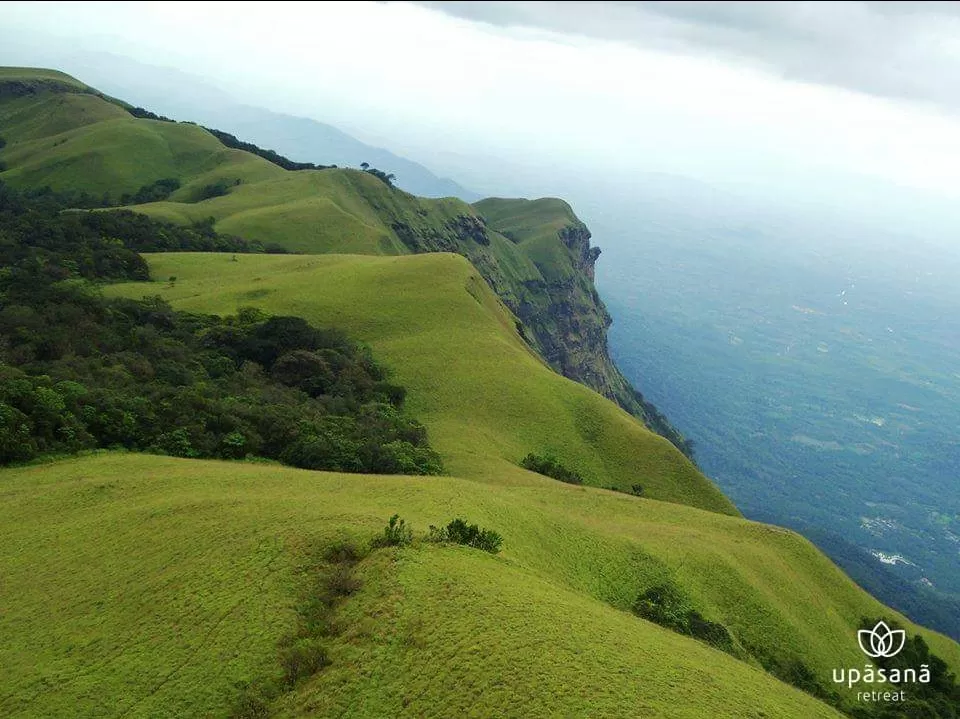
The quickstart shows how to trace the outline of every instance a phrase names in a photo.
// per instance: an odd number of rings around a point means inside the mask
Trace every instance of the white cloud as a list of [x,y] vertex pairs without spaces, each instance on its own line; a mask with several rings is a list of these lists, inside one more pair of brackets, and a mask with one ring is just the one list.
[[109,4],[85,5],[6,4],[5,21],[79,38],[99,34],[98,47],[207,76],[246,101],[364,130],[401,148],[519,157],[604,168],[681,172],[709,180],[786,181],[818,173],[871,176],[950,195],[960,189],[960,122],[932,106],[868,95],[834,86],[789,81],[758,67],[745,67],[716,52],[681,53],[547,30],[476,23],[411,4],[281,3],[232,5],[193,3]]

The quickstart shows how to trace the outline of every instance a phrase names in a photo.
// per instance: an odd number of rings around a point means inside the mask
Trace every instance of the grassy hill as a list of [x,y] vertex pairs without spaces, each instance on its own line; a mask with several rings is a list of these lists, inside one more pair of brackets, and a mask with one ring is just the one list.
[[[294,312],[316,322],[335,323],[368,344],[408,389],[408,406],[427,426],[432,442],[457,480],[438,480],[439,484],[464,482],[488,499],[426,500],[440,517],[400,504],[383,507],[381,520],[396,510],[421,528],[461,513],[486,526],[503,529],[507,540],[523,544],[524,565],[541,577],[624,611],[642,589],[667,578],[685,588],[705,616],[724,623],[746,647],[773,654],[787,651],[828,681],[831,666],[856,666],[863,660],[853,639],[860,616],[895,616],[855,586],[819,552],[796,534],[724,515],[733,509],[665,440],[643,429],[632,417],[590,391],[549,371],[515,334],[509,314],[464,258],[446,253],[403,257],[327,256],[240,256],[236,262],[223,255],[165,254],[148,256],[154,277],[177,276],[176,282],[113,285],[110,292],[130,296],[159,293],[180,309],[230,312],[249,303],[276,312]],[[527,451],[552,452],[601,487],[643,484],[648,497],[699,506],[713,513],[553,482],[518,468],[514,462]],[[960,667],[960,651],[948,640],[928,632],[932,646]],[[513,512],[527,501],[552,517],[533,521]],[[359,688],[344,690],[356,699]],[[473,491],[457,485],[456,494]]]
[[[391,189],[367,172],[336,170],[287,172],[254,155],[207,144],[212,136],[198,127],[110,115],[115,104],[92,94],[33,91],[0,100],[0,132],[6,139],[4,181],[29,184],[52,178],[84,190],[86,171],[111,192],[135,190],[145,175],[135,158],[160,157],[184,182],[170,200],[143,208],[184,222],[214,211],[218,226],[248,222],[305,242],[312,255],[162,254],[147,256],[154,282],[110,285],[105,292],[120,296],[162,295],[177,309],[224,314],[249,305],[339,328],[366,345],[407,391],[406,409],[424,423],[449,477],[347,475],[291,469],[268,463],[202,461],[111,452],[0,471],[0,667],[0,714],[7,716],[257,716],[250,698],[266,697],[270,716],[763,717],[839,717],[829,705],[775,678],[801,669],[849,710],[856,694],[831,684],[832,668],[864,666],[855,635],[861,618],[883,616],[919,633],[954,671],[960,671],[960,646],[939,635],[919,629],[863,592],[810,543],[790,531],[743,520],[729,501],[670,443],[598,393],[553,371],[523,336],[508,301],[513,287],[544,298],[543,289],[583,282],[591,254],[588,233],[562,201],[490,200],[471,208],[455,200],[425,201]],[[630,609],[642,592],[665,584],[675,588],[705,620],[724,626],[732,641],[729,653],[638,618]],[[503,535],[500,554],[423,541],[427,528],[460,516]],[[396,512],[417,530],[414,544],[351,555],[328,551],[339,541],[365,547]],[[517,466],[529,452],[553,455],[585,478],[585,487],[560,483]],[[191,203],[197,189],[227,171],[249,173],[223,197]],[[329,664],[270,694],[304,660],[303,647],[322,646]],[[624,493],[639,483],[643,497]]]
[[528,453],[553,454],[595,486],[628,488],[641,483],[647,496],[735,514],[731,503],[664,439],[647,430],[630,415],[592,391],[551,371],[518,336],[511,315],[464,257],[445,253],[392,257],[328,255],[316,256],[269,256],[209,254],[167,253],[147,256],[154,278],[177,277],[176,282],[133,283],[109,287],[109,291],[134,297],[159,294],[181,309],[230,314],[243,305],[259,306],[273,313],[296,314],[323,325],[336,325],[372,347],[376,356],[395,372],[394,379],[408,389],[407,406],[428,428],[432,445],[442,454],[446,465],[454,475],[510,482],[519,460]]
[[[226,147],[215,137],[197,125],[133,117],[125,103],[104,96],[73,79],[52,71],[9,68],[0,77],[0,135],[8,143],[0,152],[0,161],[7,167],[0,179],[17,187],[42,187],[118,197],[165,178],[176,179],[182,186],[165,201],[135,206],[136,211],[184,225],[214,217],[216,230],[301,252],[326,253],[400,254],[441,251],[456,252],[468,258],[521,322],[526,339],[556,370],[604,394],[685,450],[684,440],[658,411],[637,394],[608,357],[605,332],[611,321],[593,285],[593,264],[599,251],[589,245],[590,234],[568,206],[560,200],[488,200],[472,206],[454,198],[427,200],[388,186],[370,173],[347,169],[287,171],[254,154]],[[224,195],[204,199],[204,189],[218,184],[229,190]]]
[[[381,529],[387,516],[397,511],[420,532],[459,514],[503,533],[505,549],[496,557],[468,548],[425,545],[377,552],[358,566],[362,587],[337,611],[342,633],[329,641],[330,666],[279,700],[276,716],[468,716],[835,717],[834,710],[742,661],[635,617],[626,610],[638,592],[668,576],[685,586],[705,615],[727,624],[740,640],[795,653],[825,678],[833,666],[862,666],[853,631],[860,615],[891,614],[857,588],[806,541],[786,531],[688,507],[569,486],[515,470],[509,488],[467,479],[335,475],[271,466],[126,455],[107,455],[0,472],[4,502],[0,511],[0,565],[5,579],[0,626],[8,640],[1,646],[0,711],[6,716],[224,716],[242,684],[277,672],[277,646],[295,623],[299,589],[310,580],[310,547],[347,536],[363,542]],[[936,651],[960,666],[957,646],[925,632]]]

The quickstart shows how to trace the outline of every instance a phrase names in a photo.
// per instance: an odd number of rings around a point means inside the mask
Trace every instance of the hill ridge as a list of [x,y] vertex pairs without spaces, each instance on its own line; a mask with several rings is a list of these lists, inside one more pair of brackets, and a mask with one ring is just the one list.
[[[430,200],[387,186],[371,174],[349,169],[287,172],[261,158],[236,150],[224,153],[222,144],[192,124],[111,117],[110,142],[124,153],[110,173],[104,172],[99,156],[108,140],[98,131],[106,120],[101,102],[132,110],[128,104],[98,95],[82,101],[82,108],[42,108],[42,112],[57,118],[55,146],[49,146],[44,136],[22,141],[13,132],[0,156],[10,167],[0,178],[17,186],[51,185],[54,189],[83,190],[96,195],[106,192],[131,192],[167,176],[176,178],[183,186],[164,201],[135,206],[135,210],[180,224],[214,218],[218,230],[304,252],[359,252],[387,254],[451,251],[466,255],[519,320],[518,331],[559,372],[609,397],[691,457],[690,444],[651,403],[632,387],[613,362],[607,346],[607,329],[612,321],[593,284],[593,265],[600,251],[590,245],[590,233],[565,202],[487,199],[472,206],[453,198]],[[30,72],[10,68],[0,71],[0,83],[19,82]],[[499,231],[515,232],[520,227],[539,236],[517,244]],[[97,119],[73,129],[65,126],[82,111]],[[213,197],[202,199],[212,187],[220,188]],[[30,115],[30,106],[20,107],[21,114]],[[0,112],[0,133],[5,124]]]

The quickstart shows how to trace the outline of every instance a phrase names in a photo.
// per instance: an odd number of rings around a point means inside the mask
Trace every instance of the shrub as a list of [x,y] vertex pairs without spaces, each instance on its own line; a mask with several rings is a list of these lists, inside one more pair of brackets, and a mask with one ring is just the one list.
[[354,575],[352,566],[348,564],[342,565],[335,565],[330,571],[325,580],[326,589],[330,597],[334,599],[350,596],[361,588],[362,584],[361,580]]
[[141,107],[126,107],[127,111],[136,118],[148,119],[174,123],[176,121],[164,116],[156,114]]
[[[440,456],[429,448],[426,428],[401,411],[405,389],[389,382],[369,350],[335,329],[314,327],[300,317],[270,317],[259,311],[241,308],[233,318],[177,312],[158,298],[135,300],[102,297],[94,281],[118,279],[149,280],[149,267],[136,251],[199,250],[245,251],[252,248],[215,233],[213,217],[187,228],[159,224],[129,211],[83,213],[63,212],[65,197],[51,191],[16,192],[0,181],[0,335],[4,363],[0,363],[0,464],[30,460],[34,456],[115,447],[187,457],[243,459],[254,455],[314,470],[389,473],[438,474],[443,471]],[[181,281],[174,275],[158,278],[175,287]],[[177,182],[160,180],[153,185],[170,190]]]
[[483,550],[494,554],[499,552],[502,544],[502,538],[496,531],[480,528],[477,524],[469,525],[464,520],[457,518],[444,527],[439,529],[434,526],[430,527],[428,539],[435,542],[447,542],[459,544]]
[[376,177],[389,187],[394,188],[394,182],[396,178],[394,174],[384,172],[376,168],[368,167],[363,169],[364,171]]
[[163,178],[152,183],[141,187],[136,193],[125,193],[120,196],[120,205],[140,204],[161,201],[166,199],[180,187],[180,181],[175,178]]
[[390,519],[382,534],[374,540],[375,546],[402,546],[410,544],[412,540],[412,529],[406,525],[405,521],[395,514]]
[[337,166],[332,164],[328,166],[305,162],[295,162],[271,150],[261,148],[252,143],[242,141],[230,134],[213,128],[204,128],[218,139],[226,147],[243,150],[259,156],[287,170],[324,169]]
[[524,468],[566,483],[581,485],[585,479],[579,473],[564,466],[555,458],[551,456],[541,456],[530,453],[521,461],[520,465]]
[[215,183],[205,185],[198,190],[195,197],[195,201],[199,202],[228,194],[229,185],[226,180],[220,180]]
[[355,564],[363,558],[363,554],[352,541],[342,540],[332,544],[323,552],[323,559],[327,562],[333,564]]
[[287,686],[292,686],[302,679],[312,675],[322,668],[330,663],[325,650],[318,640],[311,638],[301,638],[296,640],[289,646],[282,648],[280,654],[280,659],[284,674],[284,681]]
[[524,327],[520,320],[515,320],[515,326],[516,330],[520,337],[525,341],[529,343],[529,339],[528,338]]
[[650,588],[641,594],[634,604],[633,611],[643,618],[675,631],[698,639],[732,654],[734,647],[732,638],[724,625],[705,619],[698,611],[693,608],[688,598],[673,583],[664,583]]

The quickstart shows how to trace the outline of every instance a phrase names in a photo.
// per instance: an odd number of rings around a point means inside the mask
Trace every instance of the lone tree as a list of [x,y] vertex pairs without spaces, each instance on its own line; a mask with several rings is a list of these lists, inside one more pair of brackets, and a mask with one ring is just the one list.
[[370,166],[368,162],[361,162],[360,166],[362,170],[367,171]]

